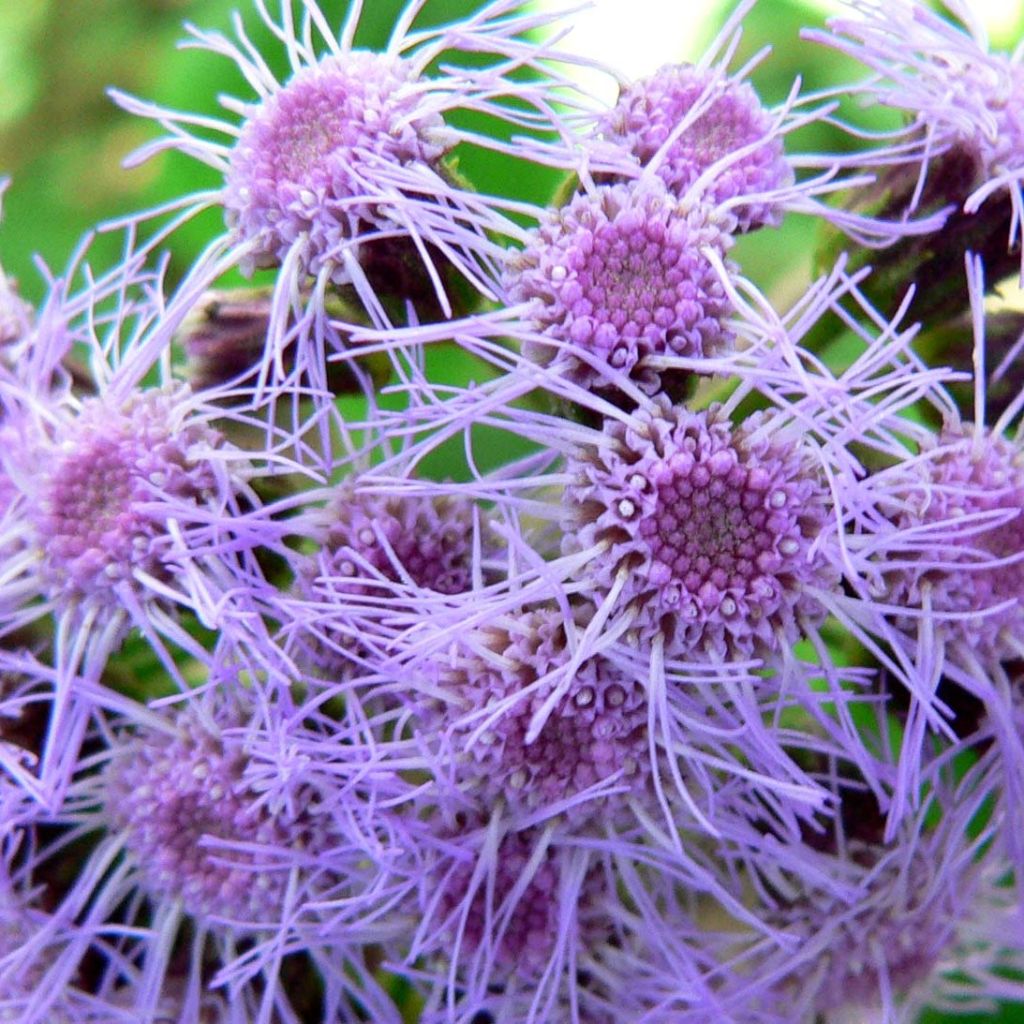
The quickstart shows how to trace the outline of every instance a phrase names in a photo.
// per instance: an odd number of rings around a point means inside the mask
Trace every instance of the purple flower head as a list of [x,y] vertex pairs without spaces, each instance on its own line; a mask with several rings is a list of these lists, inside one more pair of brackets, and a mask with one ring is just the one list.
[[137,573],[165,582],[168,577],[165,561],[168,540],[165,521],[151,513],[148,504],[158,496],[171,503],[201,505],[217,487],[217,473],[203,455],[221,444],[219,436],[205,424],[182,422],[182,409],[188,401],[183,389],[154,389],[136,393],[118,407],[98,399],[85,402],[71,432],[55,443],[42,467],[32,518],[48,587],[58,601],[116,602],[114,588],[121,581],[131,582]]
[[[526,354],[542,363],[567,358],[572,378],[585,387],[600,386],[602,364],[637,377],[648,392],[658,390],[659,375],[644,367],[644,357],[669,353],[689,357],[711,356],[729,347],[733,337],[725,321],[730,309],[716,271],[703,253],[709,247],[722,258],[731,244],[728,219],[717,216],[711,206],[681,203],[657,186],[634,184],[596,188],[595,192],[578,194],[565,208],[549,212],[523,251],[512,256],[506,282],[511,301],[529,303],[528,314],[551,346],[531,340],[525,347]],[[586,361],[574,357],[575,351],[586,354]]]
[[413,494],[381,494],[360,490],[354,477],[329,491],[325,505],[293,521],[295,531],[320,543],[320,551],[297,561],[292,596],[279,602],[285,630],[301,662],[316,676],[340,678],[350,674],[355,664],[375,665],[381,659],[376,647],[389,633],[379,620],[419,616],[423,607],[470,590],[474,571],[474,555],[480,539],[473,503],[460,497]]
[[859,17],[831,20],[830,33],[808,32],[807,36],[852,56],[880,76],[859,88],[878,103],[906,112],[924,140],[924,157],[916,198],[922,191],[930,157],[953,148],[973,156],[978,164],[977,177],[964,204],[965,213],[973,214],[993,195],[1009,193],[1012,210],[1009,226],[1011,248],[1019,239],[1020,219],[1024,209],[1024,67],[1020,48],[1013,55],[990,51],[986,31],[967,0],[943,0],[943,5],[954,21],[940,15],[920,0],[898,0],[892,3],[876,0],[846,0]]
[[[364,944],[384,940],[394,928],[381,921],[380,906],[391,894],[385,883],[391,854],[380,808],[369,810],[375,787],[365,760],[352,767],[352,779],[339,778],[343,760],[311,768],[303,749],[307,729],[292,719],[290,702],[272,686],[263,693],[260,667],[228,643],[208,658],[209,678],[172,714],[156,712],[112,696],[127,717],[111,721],[94,711],[88,758],[81,759],[64,803],[56,813],[42,811],[23,829],[28,855],[21,860],[24,886],[36,889],[55,876],[74,879],[54,893],[52,922],[41,922],[29,947],[14,960],[19,970],[38,961],[38,950],[54,946],[53,967],[47,966],[44,984],[58,990],[80,971],[100,974],[103,990],[120,991],[129,1020],[158,1018],[157,1009],[181,1024],[192,1024],[205,994],[220,988],[247,1010],[233,1020],[258,1020],[254,1005],[262,1005],[270,1020],[294,1020],[286,976],[300,958],[312,984],[318,976],[314,961],[322,955],[338,976],[325,981],[324,1006],[351,1005],[354,997],[389,1024],[396,1020],[388,999],[357,961]],[[20,1022],[38,1024],[49,1021],[41,997]],[[67,848],[77,837],[90,840],[83,863],[80,847],[70,874]],[[282,957],[293,963],[283,972]]]
[[[74,764],[86,717],[73,707],[82,688],[97,685],[108,660],[137,626],[180,688],[188,688],[170,649],[204,655],[195,635],[215,629],[265,642],[265,627],[252,608],[253,596],[265,582],[256,552],[283,548],[283,530],[263,507],[250,481],[271,477],[279,470],[306,472],[282,452],[275,428],[261,424],[263,450],[245,453],[208,424],[215,416],[224,430],[237,432],[258,416],[251,408],[225,415],[212,391],[194,397],[186,386],[170,382],[139,389],[129,383],[139,369],[130,356],[131,338],[124,353],[93,349],[95,378],[85,398],[69,385],[38,393],[30,383],[4,389],[1,462],[10,490],[0,543],[14,545],[0,588],[0,627],[5,633],[51,620],[52,663],[42,669],[52,688],[52,711],[40,771],[44,800],[56,802]],[[275,656],[264,643],[264,657]]]
[[[606,141],[624,147],[644,168],[650,164],[672,194],[681,197],[712,167],[717,169],[705,192],[715,204],[790,188],[795,174],[786,157],[774,116],[766,110],[752,87],[746,82],[725,77],[720,68],[683,64],[664,66],[653,75],[622,89],[615,107],[599,121],[598,130]],[[740,232],[779,222],[779,211],[776,204],[755,199],[733,206]]]
[[[476,820],[442,837],[421,896],[426,904],[412,953],[432,957],[437,964],[438,994],[449,1012],[424,1018],[468,1024],[479,1009],[500,1019],[513,1019],[536,1024],[553,1018],[555,1003],[582,992],[577,972],[608,938],[611,929],[608,904],[611,877],[599,858],[552,825],[513,831],[492,818],[484,827]],[[578,1010],[563,1019],[576,1021]]]
[[[491,296],[503,247],[494,239],[523,233],[503,212],[509,202],[478,195],[458,181],[444,158],[460,143],[503,151],[512,147],[499,135],[457,128],[450,114],[482,113],[516,130],[535,133],[551,129],[555,95],[571,109],[576,104],[567,81],[543,60],[558,56],[545,42],[523,43],[521,36],[553,22],[553,15],[535,15],[522,0],[498,0],[451,27],[413,28],[423,4],[411,2],[400,17],[384,53],[371,53],[354,47],[363,5],[355,4],[337,33],[313,0],[282,0],[279,21],[259,2],[257,12],[287,53],[291,76],[280,82],[236,19],[237,41],[190,27],[194,46],[231,58],[256,93],[255,101],[223,100],[240,124],[166,111],[116,92],[115,97],[127,110],[169,126],[174,134],[139,151],[138,160],[167,147],[179,148],[212,166],[224,176],[223,188],[178,203],[186,218],[213,204],[223,207],[229,231],[194,277],[209,285],[225,267],[281,266],[276,312],[281,315],[301,285],[320,279],[314,291],[320,300],[327,283],[353,286],[367,312],[377,323],[389,323],[382,299],[394,298],[395,277],[387,271],[395,260],[415,265],[446,316],[452,312],[446,280],[451,271],[481,293]],[[558,143],[546,149],[552,161],[571,168],[574,157],[571,146]],[[221,143],[205,129],[224,135]],[[384,271],[374,272],[377,255]]]
[[[1022,927],[1013,889],[995,839],[1001,824],[998,817],[986,817],[982,809],[991,796],[982,772],[972,768],[960,783],[953,780],[951,755],[930,762],[923,775],[927,787],[921,805],[885,837],[885,816],[857,777],[831,780],[837,803],[836,816],[815,831],[805,830],[803,848],[791,849],[793,868],[779,872],[753,856],[747,865],[757,876],[761,912],[784,940],[775,950],[761,942],[751,943],[747,996],[740,995],[736,1019],[807,1024],[822,1018],[853,1021],[867,1018],[888,1024],[910,1024],[926,1005],[956,1007],[958,1012],[977,1012],[989,1006],[994,996],[1020,999],[1020,981],[992,982],[993,977],[1012,978],[1021,960]],[[747,1002],[760,985],[761,993]]]
[[334,589],[356,593],[373,592],[375,579],[383,584],[405,582],[419,588],[450,595],[464,592],[470,585],[473,533],[473,505],[464,499],[390,496],[359,492],[352,486],[342,485],[328,503],[320,521],[322,533],[322,551],[317,563],[317,576],[331,579]]
[[[315,827],[313,820],[301,813],[292,820],[259,805],[246,783],[247,758],[240,737],[212,728],[187,712],[179,717],[175,734],[151,732],[124,742],[116,749],[106,773],[107,813],[141,870],[145,889],[153,900],[181,900],[186,912],[197,918],[221,917],[244,922],[274,921],[280,917],[288,872],[270,869],[261,862],[261,849],[310,847]],[[228,719],[218,725],[230,728],[241,724]],[[231,848],[253,845],[253,850]]]
[[548,848],[540,859],[530,863],[537,836],[513,832],[505,837],[495,853],[492,878],[493,894],[479,886],[471,902],[465,903],[467,891],[471,891],[475,866],[470,863],[458,867],[446,877],[438,911],[446,919],[454,918],[459,924],[452,937],[459,937],[462,955],[476,954],[496,920],[502,923],[494,945],[492,965],[496,976],[512,974],[528,977],[541,973],[559,939],[559,872],[553,852]]
[[936,437],[934,448],[915,461],[900,500],[896,523],[909,539],[905,562],[888,574],[887,600],[895,607],[923,608],[932,614],[935,628],[949,646],[962,645],[983,661],[1020,657],[1024,647],[1024,455],[1020,444],[989,432],[951,423]]
[[[204,405],[183,384],[145,389],[109,387],[104,395],[82,399],[68,394],[42,413],[38,402],[12,392],[4,464],[18,493],[9,513],[27,528],[35,561],[24,566],[19,585],[23,598],[32,588],[48,602],[38,610],[102,625],[111,644],[121,636],[116,626],[135,612],[181,603],[212,623],[214,589],[233,587],[228,577],[246,551],[263,539],[272,544],[277,531],[267,522],[265,535],[253,535],[242,511],[258,502],[247,481],[258,473],[255,463],[208,425]],[[206,576],[206,586],[195,587],[197,571]],[[229,532],[237,535],[221,547]]]
[[[556,808],[578,822],[593,816],[614,819],[613,801],[594,798],[611,784],[620,796],[644,790],[650,776],[646,692],[637,679],[600,656],[588,659],[577,667],[568,686],[535,738],[527,739],[534,716],[557,686],[560,671],[573,655],[562,610],[551,608],[528,612],[487,628],[467,646],[469,654],[453,667],[441,670],[440,683],[450,704],[443,708],[453,734],[452,744],[464,751],[458,773],[460,786],[466,794],[490,807],[501,801],[514,818]],[[590,799],[576,801],[577,796],[594,786],[598,792]],[[586,621],[587,609],[575,613],[579,623]]]
[[444,121],[420,83],[416,65],[395,55],[355,51],[324,58],[313,66],[301,68],[284,86],[266,96],[249,114],[229,158],[223,201],[228,224],[244,239],[255,241],[254,261],[279,266],[301,238],[309,273],[316,274],[325,258],[343,241],[360,235],[367,225],[393,225],[383,197],[367,196],[368,182],[378,167],[406,168],[412,165],[438,170],[440,159],[455,140],[444,131]]
[[773,651],[798,637],[801,620],[820,621],[825,614],[807,590],[835,588],[839,577],[815,545],[830,515],[830,501],[818,466],[795,434],[779,434],[768,417],[756,415],[735,426],[716,408],[694,413],[661,399],[647,411],[638,411],[629,423],[607,420],[600,443],[578,452],[571,465],[572,480],[565,492],[565,527],[574,547],[596,551],[585,571],[588,584],[596,587],[595,601],[616,593],[618,605],[634,615],[636,628],[646,636],[663,635],[667,652],[745,658],[757,650]]

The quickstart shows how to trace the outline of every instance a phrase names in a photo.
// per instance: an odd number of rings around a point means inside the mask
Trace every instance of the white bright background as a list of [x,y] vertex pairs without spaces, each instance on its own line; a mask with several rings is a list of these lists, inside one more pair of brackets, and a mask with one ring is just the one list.
[[[666,63],[697,59],[712,36],[717,17],[734,8],[735,3],[718,0],[592,0],[592,6],[576,15],[571,33],[560,44],[561,49],[605,63],[632,78],[644,76]],[[981,15],[994,39],[1001,40],[1020,22],[1019,0],[969,0]],[[839,12],[843,5],[837,0],[806,0],[807,6],[827,14]],[[582,79],[605,100],[612,101],[615,97],[599,87],[594,79],[581,75]],[[542,9],[565,10],[567,0],[538,0]],[[771,4],[775,0],[760,0],[761,4]]]

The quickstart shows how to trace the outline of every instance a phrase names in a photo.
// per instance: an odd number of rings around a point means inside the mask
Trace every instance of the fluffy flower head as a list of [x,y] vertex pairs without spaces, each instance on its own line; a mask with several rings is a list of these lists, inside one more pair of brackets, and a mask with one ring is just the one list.
[[[781,140],[773,134],[773,120],[749,84],[724,77],[721,70],[672,64],[622,90],[615,106],[598,128],[606,140],[628,149],[643,167],[654,161],[656,172],[672,193],[680,197],[711,168],[717,168],[705,191],[716,204],[781,188],[793,183],[793,171],[786,159]],[[740,230],[748,230],[778,221],[778,213],[771,204],[755,200],[735,206]]]
[[[601,186],[593,194],[580,194],[565,208],[549,213],[524,250],[515,256],[508,276],[511,299],[529,302],[538,328],[560,345],[578,348],[597,363],[640,377],[656,388],[657,375],[643,369],[643,358],[648,355],[674,354],[689,357],[719,354],[733,339],[725,320],[730,308],[717,274],[702,250],[709,247],[721,256],[730,245],[726,224],[718,224],[710,206],[681,203],[659,187]],[[600,382],[600,370],[580,360],[573,360],[571,375],[586,387]],[[559,351],[534,342],[527,353],[540,361],[550,361]]]
[[970,429],[948,426],[938,438],[934,451],[918,464],[919,479],[909,484],[897,522],[901,529],[919,531],[926,541],[914,553],[909,565],[890,575],[890,600],[895,604],[919,608],[925,605],[943,617],[940,627],[948,642],[960,641],[982,657],[1006,658],[1018,656],[1024,637],[1024,452],[1019,445],[986,431],[976,438]]
[[696,414],[662,401],[650,412],[637,412],[634,426],[611,420],[605,429],[605,442],[574,460],[575,481],[566,489],[566,526],[581,548],[602,547],[584,571],[602,593],[621,587],[620,603],[633,609],[639,627],[648,635],[663,634],[667,649],[678,653],[725,652],[744,657],[760,646],[769,650],[795,636],[800,616],[821,617],[805,588],[835,586],[835,575],[813,545],[828,520],[828,498],[817,468],[795,438],[774,438],[757,416],[736,427],[713,409]]
[[323,258],[338,248],[339,241],[359,235],[367,225],[390,224],[384,203],[367,200],[368,185],[381,165],[418,163],[433,168],[445,151],[443,119],[424,99],[412,65],[395,56],[353,50],[299,70],[292,79],[253,109],[230,156],[223,201],[228,222],[244,239],[258,240],[257,261],[275,264],[283,261],[294,244],[304,237],[310,271],[316,273]]
[[[466,713],[465,719],[456,722],[456,731],[471,738],[461,740],[467,762],[461,769],[465,789],[490,805],[502,799],[514,814],[557,804],[610,777],[632,791],[642,787],[649,775],[646,692],[637,681],[600,657],[590,658],[576,669],[572,682],[535,739],[527,741],[533,716],[558,681],[557,671],[571,656],[561,610],[547,609],[523,614],[502,631],[494,630],[489,645],[497,656],[493,662],[479,655],[442,674],[442,683],[456,701],[446,714]],[[578,820],[598,806],[590,801],[570,806],[568,813]],[[483,724],[479,713],[505,705],[506,709]],[[532,695],[516,699],[519,693],[533,685]],[[550,674],[548,685],[534,685]]]
[[189,913],[199,918],[219,916],[239,921],[271,921],[279,914],[288,872],[268,868],[258,852],[220,848],[206,844],[209,839],[287,849],[301,848],[308,840],[308,822],[290,821],[260,806],[244,778],[247,761],[241,741],[215,733],[191,715],[178,716],[179,736],[151,732],[122,745],[107,771],[107,812],[117,829],[123,830],[128,846],[142,870],[150,897],[181,900]]
[[1010,245],[1018,239],[1024,177],[1024,72],[1020,48],[1014,55],[990,51],[986,32],[968,0],[943,0],[943,5],[954,20],[946,18],[918,0],[899,0],[883,3],[878,0],[846,0],[859,17],[829,21],[831,33],[807,32],[807,36],[846,52],[882,77],[865,87],[876,101],[906,112],[927,139],[927,155],[952,145],[976,159],[979,172],[964,206],[966,213],[975,213],[990,195],[1009,193],[1013,214],[1010,229]]
[[204,425],[178,425],[177,408],[181,397],[172,390],[139,392],[115,410],[100,400],[90,401],[83,409],[72,434],[62,441],[45,469],[33,520],[47,575],[54,589],[66,598],[102,597],[119,581],[131,578],[136,570],[158,578],[165,575],[162,544],[166,539],[166,525],[146,511],[145,505],[158,491],[184,502],[196,502],[216,485],[212,468],[201,459],[203,449],[217,446],[219,437]]

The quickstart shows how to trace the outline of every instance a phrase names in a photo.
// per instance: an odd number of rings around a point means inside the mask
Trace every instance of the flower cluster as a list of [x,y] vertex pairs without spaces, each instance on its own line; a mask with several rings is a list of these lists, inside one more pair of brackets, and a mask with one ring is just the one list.
[[[840,121],[834,94],[792,91],[772,107],[734,60],[753,0],[740,3],[703,59],[625,81],[608,107],[574,86],[553,17],[501,0],[440,28],[411,2],[382,53],[357,47],[361,3],[337,29],[312,0],[257,1],[260,30],[284,52],[264,56],[239,17],[233,38],[190,28],[192,45],[232,59],[255,95],[224,101],[226,120],[168,111],[117,92],[119,104],[169,131],[139,155],[175,148],[213,167],[220,186],[130,219],[123,263],[97,272],[78,254],[35,309],[0,275],[0,1022],[195,1024],[707,1024],[912,1024],[929,1008],[958,1015],[1024,1001],[1024,434],[1019,343],[988,364],[985,319],[1019,236],[1024,138],[1019,55],[991,53],[965,0],[947,0],[952,22],[917,0],[848,0],[857,15],[808,34],[859,59],[869,77],[845,89],[911,116],[883,135]],[[543,165],[561,184],[532,201],[479,191],[461,154]],[[792,230],[794,213],[824,238],[816,280],[787,258],[783,283],[759,265],[751,237]],[[173,289],[163,276],[182,221],[217,207],[224,229]],[[939,303],[916,299],[935,260],[954,251],[963,282]],[[233,288],[234,272],[260,275],[251,289]],[[970,352],[948,369],[940,352]]]

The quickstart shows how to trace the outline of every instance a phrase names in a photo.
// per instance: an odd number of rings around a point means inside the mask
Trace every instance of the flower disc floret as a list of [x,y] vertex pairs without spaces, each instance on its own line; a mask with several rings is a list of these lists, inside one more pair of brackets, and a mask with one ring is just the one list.
[[[711,356],[728,348],[734,338],[725,321],[731,307],[716,272],[704,251],[710,249],[723,257],[731,242],[725,225],[706,204],[682,204],[659,187],[605,186],[577,196],[567,207],[549,212],[523,251],[515,255],[507,278],[511,300],[528,302],[538,329],[558,344],[529,343],[526,354],[540,362],[549,362],[562,352],[569,357],[572,377],[584,386],[600,385],[602,363],[645,380],[656,390],[659,375],[643,368],[643,359],[648,355]],[[576,349],[591,360],[572,358]]]
[[435,166],[445,151],[443,118],[427,104],[411,65],[398,57],[354,50],[302,69],[252,111],[231,154],[224,195],[226,220],[242,240],[255,243],[255,263],[268,266],[282,262],[297,243],[301,243],[304,269],[313,274],[345,242],[375,227],[394,228],[383,194],[374,190],[375,169],[384,164]]
[[[614,108],[603,119],[598,129],[606,140],[626,148],[644,167],[668,144],[656,163],[656,172],[673,195],[682,196],[711,166],[717,168],[706,184],[705,193],[715,204],[788,188],[795,179],[781,140],[775,132],[772,117],[749,84],[723,77],[721,71],[684,64],[664,66],[651,76],[623,89]],[[781,214],[772,202],[754,198],[748,203],[738,203],[733,209],[741,232],[778,222]]]
[[219,436],[206,425],[180,422],[181,392],[176,389],[152,390],[138,393],[116,408],[100,399],[89,401],[52,452],[47,452],[33,517],[37,541],[42,553],[44,575],[58,598],[114,600],[111,589],[138,571],[163,580],[169,573],[165,560],[168,538],[165,518],[147,508],[159,498],[195,505],[216,488],[216,474],[202,455],[219,444]]
[[[442,682],[456,700],[444,713],[462,715],[454,730],[462,735],[456,745],[466,753],[459,774],[463,789],[491,805],[502,799],[513,814],[559,804],[577,821],[595,813],[608,814],[607,801],[591,800],[571,805],[571,797],[616,775],[615,785],[633,792],[642,789],[650,774],[647,734],[647,698],[642,685],[599,656],[585,660],[574,672],[572,680],[536,738],[527,743],[532,718],[562,679],[557,670],[571,658],[561,609],[528,612],[504,629],[494,629],[483,642],[498,658],[473,657],[443,675]],[[472,740],[484,721],[479,714],[507,702],[507,709]],[[516,701],[516,694],[532,687],[531,693]],[[551,680],[539,687],[534,684],[551,673]]]
[[[213,916],[244,922],[272,921],[279,915],[289,871],[272,869],[266,862],[275,850],[291,851],[309,844],[310,824],[298,818],[275,817],[245,782],[246,757],[241,741],[212,731],[187,713],[178,718],[178,736],[151,732],[119,746],[106,774],[106,809],[115,828],[120,829],[144,879],[144,888],[153,900],[181,900],[187,912],[203,920]],[[206,844],[210,839],[247,845],[245,850]],[[253,844],[267,847],[267,854],[252,849]]]
[[637,412],[629,423],[608,421],[600,444],[579,451],[569,468],[576,479],[565,490],[567,547],[595,552],[581,573],[597,601],[619,587],[619,605],[635,616],[635,626],[648,636],[661,635],[668,651],[693,656],[748,656],[759,650],[771,651],[799,636],[802,620],[820,621],[824,614],[813,590],[835,588],[839,578],[815,542],[826,529],[830,508],[820,470],[804,446],[755,414],[736,427],[715,406],[705,412],[691,412],[662,400],[650,411]]
[[919,478],[905,487],[896,521],[901,531],[926,531],[927,547],[916,547],[906,565],[888,575],[888,602],[900,606],[929,609],[941,616],[936,627],[948,643],[959,643],[983,658],[1003,659],[1020,656],[1024,634],[1024,450],[1006,439],[987,432],[977,441],[968,428],[945,428],[932,455],[916,464]]

